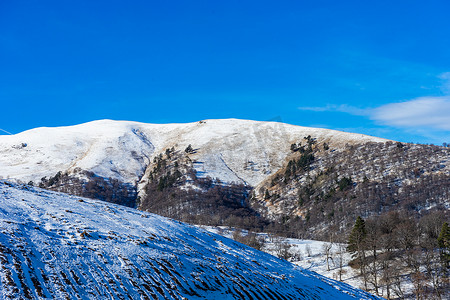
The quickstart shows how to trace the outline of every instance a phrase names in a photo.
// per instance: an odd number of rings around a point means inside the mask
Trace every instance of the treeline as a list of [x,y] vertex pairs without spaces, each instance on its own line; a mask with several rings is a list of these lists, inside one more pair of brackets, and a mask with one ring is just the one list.
[[348,243],[348,250],[353,256],[352,267],[358,269],[366,290],[390,299],[395,298],[410,298],[414,295],[405,294],[406,284],[412,284],[415,299],[447,299],[450,294],[449,269],[450,255],[450,230],[448,224],[448,216],[442,212],[429,213],[418,220],[406,214],[393,212],[381,216],[365,219],[358,217],[349,236]]

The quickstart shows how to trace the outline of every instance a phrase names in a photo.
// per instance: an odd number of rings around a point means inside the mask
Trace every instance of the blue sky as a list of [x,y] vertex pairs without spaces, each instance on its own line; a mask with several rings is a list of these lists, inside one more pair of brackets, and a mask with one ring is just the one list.
[[156,1],[18,1],[0,1],[0,134],[15,133],[35,127],[71,125],[98,119],[131,120],[152,123],[185,122],[211,118],[238,118],[260,120],[280,120],[287,123],[363,133],[408,142],[435,143],[450,142],[450,1]]

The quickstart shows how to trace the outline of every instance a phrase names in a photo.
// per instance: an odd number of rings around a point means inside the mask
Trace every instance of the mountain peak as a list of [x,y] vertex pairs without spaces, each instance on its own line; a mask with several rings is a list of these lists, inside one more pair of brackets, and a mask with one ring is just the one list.
[[[38,181],[45,176],[52,176],[59,171],[69,171],[79,168],[89,171],[106,178],[115,178],[121,181],[134,184],[143,176],[146,167],[154,156],[172,147],[183,151],[190,144],[198,150],[192,155],[192,159],[196,160],[198,171],[207,176],[219,179],[224,182],[244,182],[254,186],[281,166],[289,152],[290,143],[298,142],[309,135],[321,142],[325,142],[336,148],[349,144],[361,143],[370,141],[383,142],[388,140],[363,135],[347,133],[325,129],[303,127],[276,122],[268,122],[234,119],[219,119],[203,120],[190,123],[150,124],[127,121],[119,121],[104,119],[73,126],[47,128],[43,127],[30,130],[11,136],[0,136],[0,176],[23,181]],[[250,161],[254,166],[251,172],[242,167]]]

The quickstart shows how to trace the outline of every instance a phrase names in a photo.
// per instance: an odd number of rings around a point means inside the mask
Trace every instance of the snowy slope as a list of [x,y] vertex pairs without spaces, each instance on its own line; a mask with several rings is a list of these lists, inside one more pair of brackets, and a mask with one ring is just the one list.
[[139,125],[129,122],[125,123],[119,122],[99,121],[70,127],[48,128],[37,128],[12,136],[0,136],[0,160],[1,176],[8,177],[25,181],[31,180],[37,182],[44,176],[53,176],[59,171],[70,171],[78,168],[91,171],[105,177],[113,177],[125,182],[132,182],[143,172],[154,147],[139,130]]
[[[329,278],[339,279],[339,264],[342,264],[342,272],[341,281],[349,284],[355,287],[359,287],[363,288],[363,283],[362,279],[358,274],[359,270],[352,269],[349,265],[351,259],[351,254],[346,251],[347,244],[333,243],[315,240],[309,240],[290,238],[278,237],[265,233],[257,233],[258,238],[264,241],[263,246],[261,250],[275,256],[279,255],[279,245],[284,243],[290,246],[288,250],[292,257],[289,260],[293,263],[304,268],[315,272]],[[198,227],[213,233],[229,238],[233,238],[234,228],[222,226],[223,227],[198,225]],[[332,257],[329,261],[330,270],[328,270],[324,245],[329,245]],[[245,235],[249,232],[243,229],[240,233]]]
[[0,136],[0,177],[36,183],[44,176],[53,176],[59,171],[70,172],[78,168],[89,171],[106,178],[111,177],[126,183],[136,184],[142,177],[149,162],[153,157],[168,148],[174,147],[179,150],[184,150],[190,143],[196,151],[191,157],[197,170],[201,176],[217,177],[224,182],[244,183],[255,186],[283,165],[289,152],[290,144],[300,141],[309,134],[320,142],[326,142],[337,149],[347,143],[351,144],[370,141],[381,142],[386,140],[363,135],[347,133],[324,129],[309,128],[273,122],[262,122],[232,119],[225,120],[209,120],[184,124],[147,124],[134,122],[102,120],[69,127],[43,128],[34,129],[10,136]]
[[1,182],[0,190],[0,298],[61,299],[353,299],[375,299],[375,297],[345,284],[336,282],[259,251],[247,247],[225,238],[179,222],[125,207],[24,186],[18,186]]

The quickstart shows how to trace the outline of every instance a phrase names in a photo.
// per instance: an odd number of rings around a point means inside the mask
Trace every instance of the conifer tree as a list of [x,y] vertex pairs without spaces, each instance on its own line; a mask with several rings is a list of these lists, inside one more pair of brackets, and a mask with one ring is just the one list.
[[437,238],[439,249],[440,247],[441,259],[442,263],[445,268],[448,269],[450,268],[450,228],[448,223],[444,222],[440,233],[438,239]]
[[185,150],[185,152],[189,154],[190,153],[192,153],[194,151],[191,144],[189,144]]
[[367,235],[367,231],[365,226],[365,222],[359,215],[356,220],[348,241],[348,245],[347,249],[358,262],[360,269],[360,273],[363,277],[365,288],[367,291],[367,283],[366,264],[366,260],[364,244]]
[[365,221],[359,216],[358,216],[355,223],[351,233],[349,237],[348,244],[348,251],[351,253],[355,253],[359,251],[359,249],[362,249],[362,245],[365,238],[367,234],[367,231],[365,225]]

